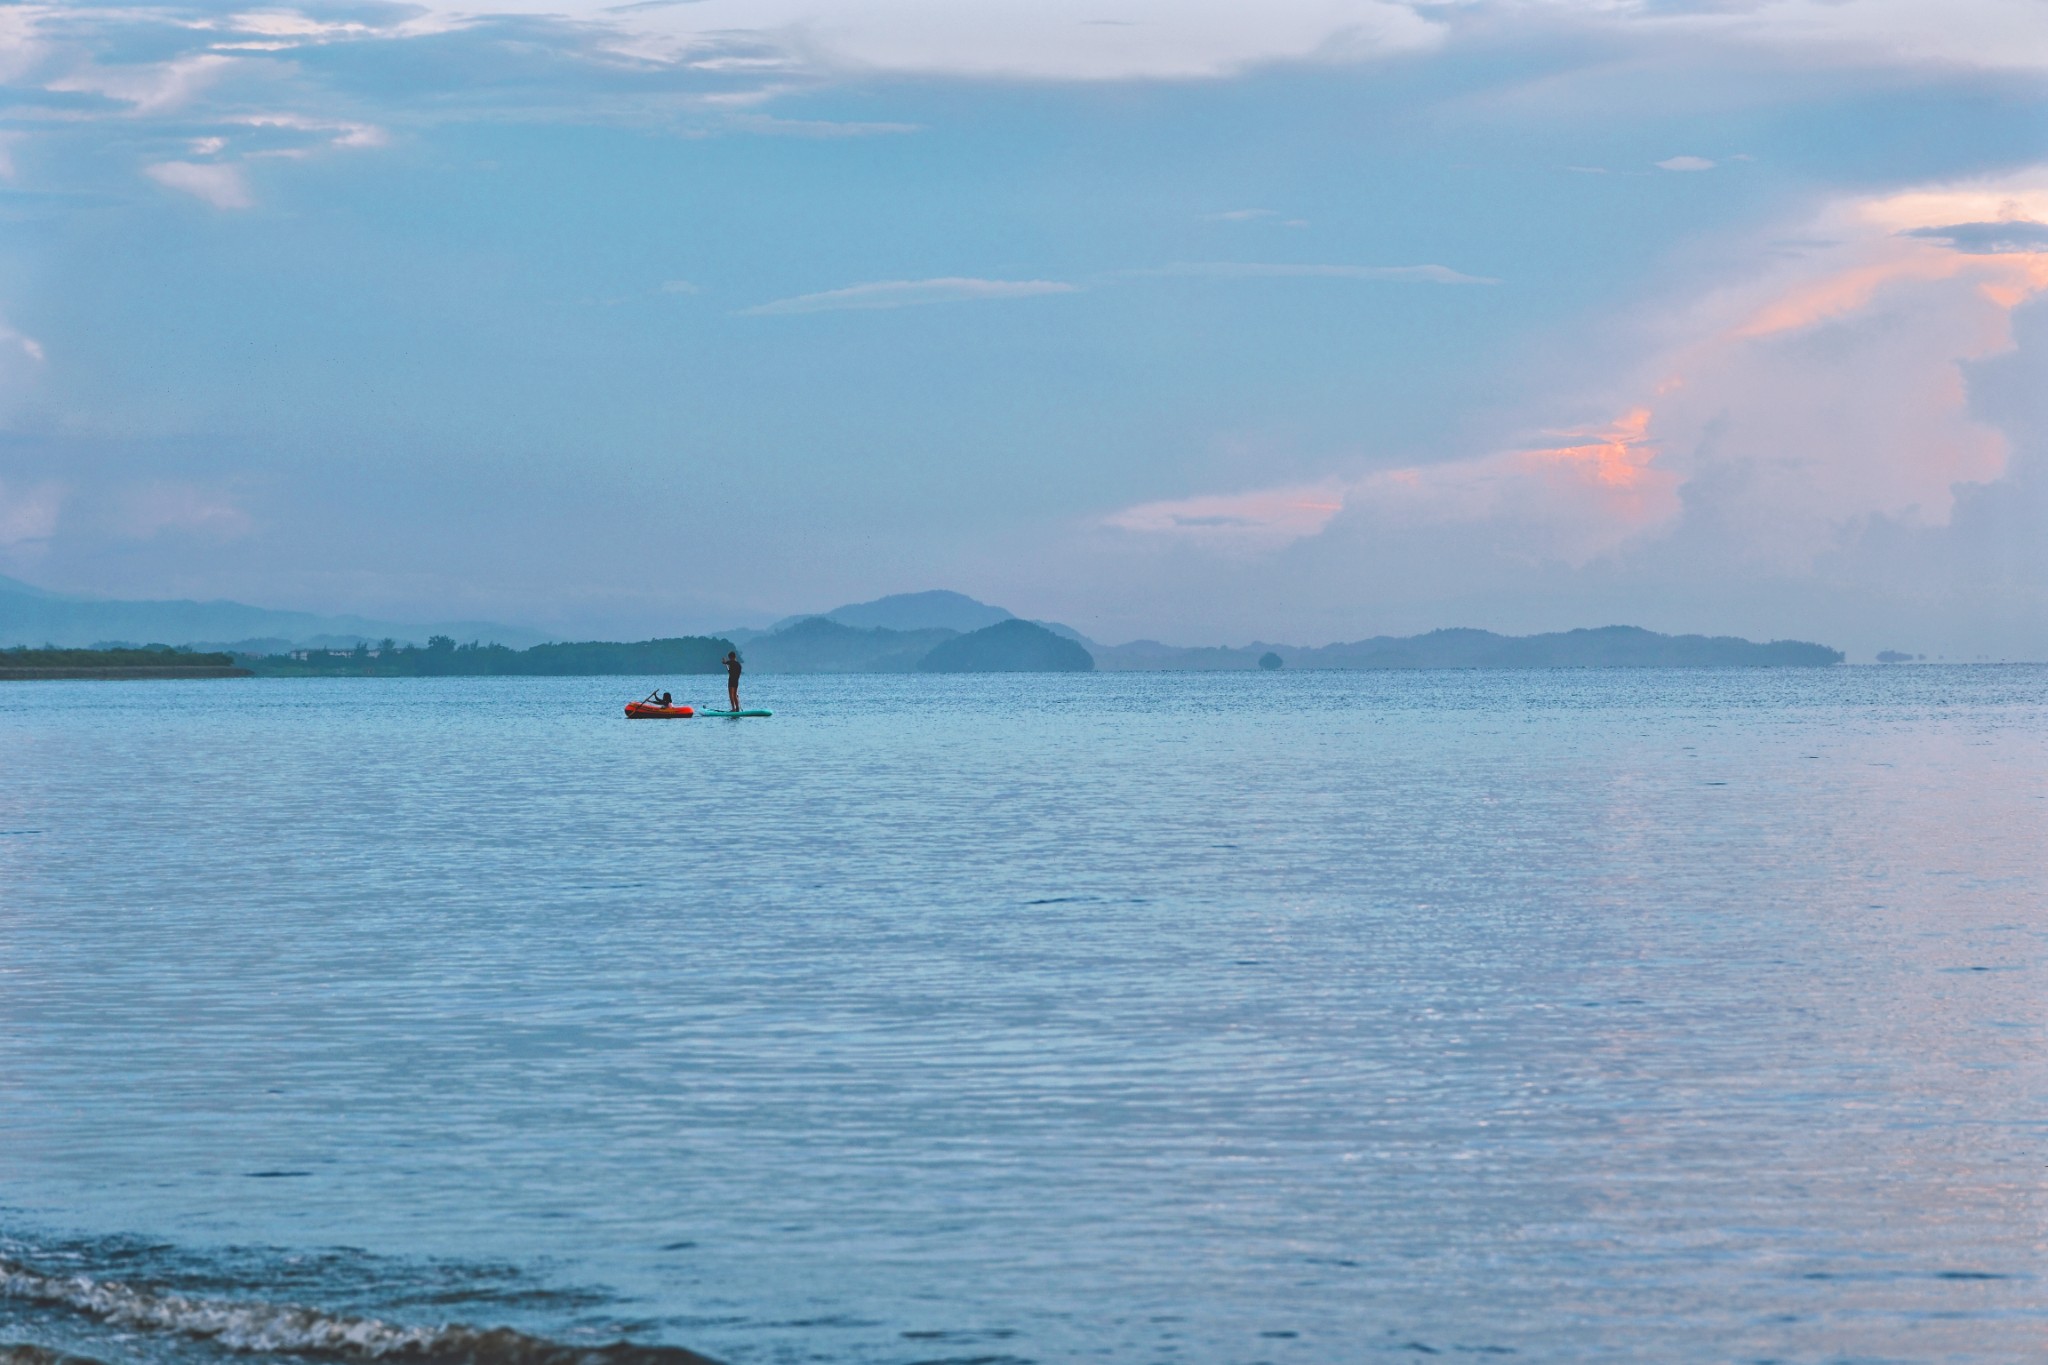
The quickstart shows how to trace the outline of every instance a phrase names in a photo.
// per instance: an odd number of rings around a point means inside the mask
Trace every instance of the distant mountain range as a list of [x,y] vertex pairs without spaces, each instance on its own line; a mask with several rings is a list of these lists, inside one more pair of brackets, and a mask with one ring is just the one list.
[[[1514,638],[1473,629],[1446,629],[1412,637],[1381,637],[1314,647],[1256,643],[1240,647],[1181,647],[1148,640],[1105,646],[1058,622],[1027,622],[1004,609],[955,592],[937,590],[888,596],[815,615],[787,617],[766,631],[743,629],[716,632],[739,645],[753,671],[775,673],[884,672],[1095,668],[1112,671],[1213,671],[1257,669],[1268,654],[1291,669],[1800,666],[1839,663],[1841,651],[1797,640],[1757,643],[1733,637],[1669,636],[1623,625]],[[0,647],[161,643],[268,656],[306,648],[351,648],[360,641],[422,645],[435,635],[523,649],[558,638],[554,635],[500,623],[469,621],[413,624],[261,608],[230,601],[122,601],[55,593],[0,576]]]
[[351,647],[360,640],[394,639],[401,644],[423,644],[434,634],[523,648],[554,638],[541,632],[491,622],[455,621],[425,624],[396,623],[348,615],[335,616],[261,608],[230,601],[111,600],[50,592],[10,578],[0,577],[0,645],[85,647],[108,642],[185,645],[254,654],[281,652],[294,647]]
[[1005,614],[991,624],[964,632],[944,627],[899,629],[850,626],[825,616],[799,618],[741,645],[749,669],[769,673],[993,672],[1088,671],[1095,665],[1086,647],[1043,626]]
[[1515,637],[1474,629],[1443,629],[1412,637],[1385,637],[1313,647],[1256,643],[1242,647],[1181,648],[1144,640],[1114,647],[1092,646],[1099,669],[1128,671],[1168,669],[1196,671],[1250,670],[1260,667],[1261,656],[1273,654],[1288,668],[1310,670],[1473,668],[1822,666],[1843,662],[1842,652],[1823,645],[1794,641],[1757,643],[1735,637],[1671,636],[1628,625]]

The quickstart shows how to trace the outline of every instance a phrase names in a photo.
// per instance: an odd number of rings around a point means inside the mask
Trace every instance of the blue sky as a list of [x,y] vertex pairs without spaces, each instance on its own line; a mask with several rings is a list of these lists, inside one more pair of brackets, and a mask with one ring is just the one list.
[[1463,623],[1517,631],[1611,622],[1997,657],[2048,657],[2042,293],[2047,291],[2048,36],[2035,0],[1653,3],[1559,0],[808,4],[709,0],[617,7],[33,5],[0,12],[6,175],[0,194],[0,570],[54,588],[130,596],[201,596],[402,618],[489,616],[573,633],[648,634],[742,623],[899,590],[949,586],[1110,639],[1321,641]]

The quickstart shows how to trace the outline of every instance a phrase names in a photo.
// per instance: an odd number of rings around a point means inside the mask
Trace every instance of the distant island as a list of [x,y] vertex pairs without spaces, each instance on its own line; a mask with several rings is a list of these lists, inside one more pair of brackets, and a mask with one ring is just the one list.
[[[1256,643],[1241,647],[1180,647],[1145,641],[1113,646],[1096,643],[1054,622],[1031,622],[1013,617],[965,634],[940,626],[906,629],[848,625],[832,616],[798,618],[766,633],[736,632],[751,668],[778,673],[997,671],[1201,671],[1439,669],[1804,667],[1842,663],[1842,651],[1803,641],[1754,642],[1734,637],[1672,636],[1625,625],[1516,637],[1475,629],[1445,629],[1411,637],[1381,637],[1317,647]],[[957,603],[943,602],[944,611],[958,613]]]
[[[315,616],[223,602],[114,602],[54,594],[14,580],[0,579],[0,643],[64,645],[84,634],[94,649],[31,663],[0,650],[0,666],[22,669],[83,669],[161,669],[234,668],[269,676],[668,676],[717,673],[726,650],[738,648],[751,674],[966,672],[1803,667],[1839,664],[1842,651],[1795,639],[1760,643],[1736,637],[1666,634],[1620,625],[1516,637],[1475,629],[1445,629],[1407,637],[1381,636],[1313,647],[1257,641],[1243,646],[1180,646],[1145,640],[1107,646],[1058,621],[1027,621],[1004,609],[949,590],[906,593],[780,620],[767,630],[747,628],[634,642],[547,642],[520,628],[472,624],[462,645],[455,629],[384,632],[373,638],[361,618]],[[166,661],[160,645],[150,660],[87,660],[83,654],[134,651],[120,641],[170,638],[211,653]],[[241,628],[292,632],[208,643]],[[1910,656],[1886,650],[1881,659],[1901,663]]]
[[[1103,645],[1056,621],[1029,622],[959,593],[935,591],[894,595],[815,616],[787,618],[768,631],[731,630],[752,667],[768,673],[954,671],[947,661],[979,647],[963,643],[994,630],[1011,630],[1011,648],[988,655],[1002,660],[998,671],[1034,671],[1053,658],[1065,659],[1060,668],[1129,671],[1341,670],[1446,668],[1739,667],[1826,666],[1844,661],[1841,650],[1797,640],[1758,643],[1736,637],[1672,636],[1626,625],[1516,637],[1475,629],[1445,629],[1411,637],[1379,637],[1321,647],[1256,642],[1242,647],[1175,646],[1144,640],[1118,645]],[[1072,651],[1053,649],[1046,636],[1071,643]]]
[[1095,649],[1098,666],[1107,670],[1248,670],[1260,668],[1367,670],[1392,669],[1669,668],[1826,666],[1843,662],[1843,652],[1824,645],[1798,641],[1759,643],[1735,637],[1665,635],[1629,625],[1514,637],[1477,629],[1444,629],[1410,637],[1381,637],[1317,647],[1257,643],[1242,647],[1183,648],[1146,641]]

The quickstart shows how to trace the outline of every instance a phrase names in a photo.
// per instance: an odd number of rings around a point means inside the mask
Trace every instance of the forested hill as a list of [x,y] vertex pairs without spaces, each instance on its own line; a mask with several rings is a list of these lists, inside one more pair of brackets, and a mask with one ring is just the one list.
[[540,644],[520,651],[496,644],[458,644],[447,636],[435,636],[426,647],[360,646],[352,651],[300,650],[290,654],[241,658],[239,662],[263,676],[567,676],[712,674],[722,671],[721,659],[734,646],[724,638],[691,636],[629,643],[597,642]]

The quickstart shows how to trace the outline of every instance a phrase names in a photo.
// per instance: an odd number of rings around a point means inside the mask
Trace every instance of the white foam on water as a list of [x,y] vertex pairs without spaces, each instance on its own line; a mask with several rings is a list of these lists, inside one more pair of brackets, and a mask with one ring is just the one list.
[[[711,1365],[706,1358],[678,1347],[617,1343],[600,1347],[573,1346],[505,1329],[481,1330],[461,1325],[399,1326],[373,1318],[341,1316],[298,1305],[198,1298],[149,1290],[81,1275],[48,1275],[0,1257],[0,1294],[75,1310],[117,1327],[174,1333],[205,1340],[237,1352],[315,1355],[367,1361],[390,1360],[474,1362],[478,1365],[568,1365],[583,1361],[603,1361],[618,1365]],[[0,1355],[0,1365],[40,1365],[39,1357]]]
[[335,1316],[302,1306],[194,1298],[173,1294],[161,1294],[83,1275],[50,1276],[0,1258],[0,1294],[76,1309],[117,1326],[173,1332],[205,1338],[242,1352],[313,1352],[375,1359],[396,1354],[431,1356],[459,1343],[450,1336],[473,1339],[479,1334],[467,1328],[399,1327],[375,1319]]

